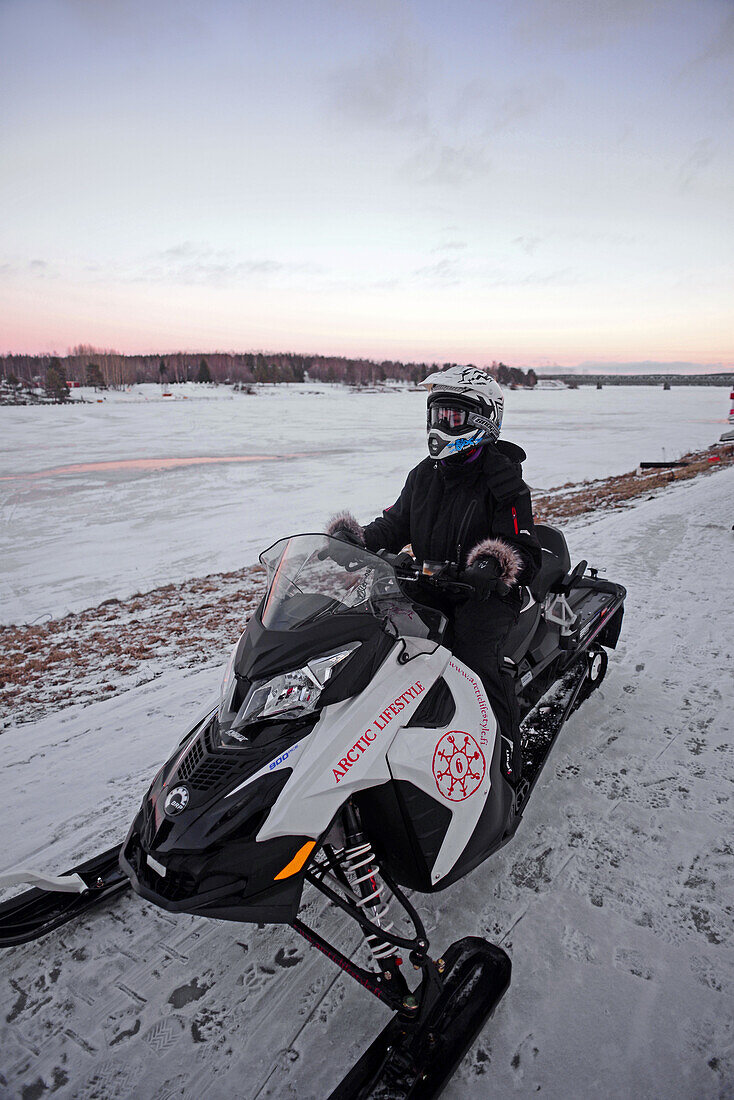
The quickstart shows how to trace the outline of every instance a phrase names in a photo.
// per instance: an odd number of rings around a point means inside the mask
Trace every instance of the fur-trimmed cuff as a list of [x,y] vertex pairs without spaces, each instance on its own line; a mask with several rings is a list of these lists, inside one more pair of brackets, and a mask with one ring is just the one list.
[[496,559],[502,571],[500,579],[509,585],[515,583],[524,563],[520,555],[512,546],[500,539],[496,538],[483,540],[472,549],[467,558],[467,566],[471,566],[481,558],[492,557]]
[[327,536],[333,537],[337,531],[345,531],[354,538],[356,545],[365,546],[364,532],[362,527],[353,515],[347,511],[343,511],[333,516],[328,523],[325,532]]

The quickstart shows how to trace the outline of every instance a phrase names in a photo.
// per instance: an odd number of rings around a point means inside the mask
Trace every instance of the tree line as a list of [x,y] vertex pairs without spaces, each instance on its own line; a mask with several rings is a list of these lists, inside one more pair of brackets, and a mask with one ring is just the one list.
[[[475,366],[471,364],[402,362],[395,360],[380,361],[333,356],[304,355],[290,352],[202,353],[178,352],[166,355],[128,355],[80,344],[63,357],[43,355],[34,356],[9,354],[0,357],[0,375],[8,385],[29,388],[42,387],[62,401],[70,383],[105,388],[121,388],[138,383],[155,382],[168,386],[187,381],[249,384],[258,383],[298,383],[306,380],[366,387],[392,381],[416,384],[433,371],[451,366]],[[532,368],[526,372],[495,361],[485,368],[503,385],[534,386],[538,380]]]

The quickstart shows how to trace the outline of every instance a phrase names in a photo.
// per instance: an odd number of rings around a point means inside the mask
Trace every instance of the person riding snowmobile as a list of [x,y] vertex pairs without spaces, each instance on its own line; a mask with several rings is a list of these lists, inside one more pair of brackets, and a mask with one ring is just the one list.
[[525,451],[511,442],[499,440],[504,402],[501,388],[488,373],[473,367],[453,367],[429,375],[420,385],[429,391],[427,402],[428,457],[410,471],[398,500],[364,529],[350,512],[341,512],[330,520],[325,534],[375,552],[382,549],[396,553],[409,543],[417,562],[455,562],[459,567],[461,579],[473,585],[477,597],[456,605],[451,613],[454,655],[479,674],[495,712],[503,742],[502,761],[507,778],[514,786],[520,780],[521,764],[518,706],[511,678],[503,670],[503,645],[519,616],[522,599],[519,587],[530,583],[541,565],[541,548],[534,531],[530,492],[520,473]]

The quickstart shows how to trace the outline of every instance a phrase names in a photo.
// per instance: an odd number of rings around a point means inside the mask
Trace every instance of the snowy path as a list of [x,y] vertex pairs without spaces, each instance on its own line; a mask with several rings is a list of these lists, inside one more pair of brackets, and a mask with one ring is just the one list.
[[[505,945],[514,960],[512,987],[448,1090],[447,1099],[519,1096],[701,1098],[734,1096],[734,865],[732,843],[734,763],[734,642],[729,604],[734,540],[734,471],[724,469],[629,508],[567,529],[573,560],[583,555],[629,588],[625,626],[605,684],[568,723],[513,842],[461,883],[420,903],[437,950],[461,935],[477,932]],[[1,956],[0,1093],[25,1100],[37,1097],[237,1098],[324,1098],[385,1017],[383,1010],[290,931],[172,917],[130,896],[77,926]],[[42,863],[58,869],[120,836],[154,770],[195,704],[217,688],[218,668],[164,676],[134,692],[2,734],[4,821],[4,867],[26,858],[55,838]],[[342,922],[326,910],[324,932],[333,932]]]

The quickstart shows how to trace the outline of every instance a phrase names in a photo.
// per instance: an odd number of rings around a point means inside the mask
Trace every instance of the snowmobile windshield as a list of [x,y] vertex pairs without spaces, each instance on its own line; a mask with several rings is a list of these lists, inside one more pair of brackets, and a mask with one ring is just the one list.
[[388,633],[408,637],[424,638],[441,642],[446,618],[438,611],[414,602],[402,591],[395,569],[381,558],[362,548],[323,535],[307,534],[281,540],[259,556],[268,571],[268,586],[260,619],[265,628],[280,631],[294,631],[336,615],[364,614],[374,617]]

